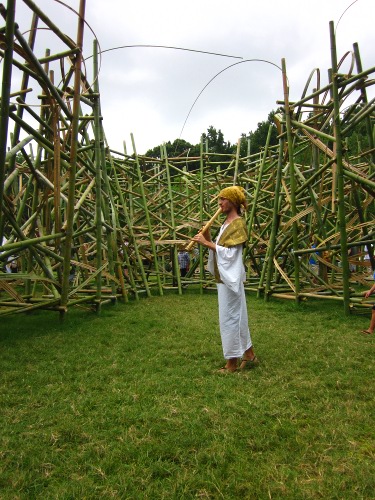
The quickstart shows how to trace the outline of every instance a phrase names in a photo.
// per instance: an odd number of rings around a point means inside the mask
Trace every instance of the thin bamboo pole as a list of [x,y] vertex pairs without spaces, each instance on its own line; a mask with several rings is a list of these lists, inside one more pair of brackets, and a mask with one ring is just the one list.
[[[371,156],[373,164],[375,163],[375,139],[373,134],[371,121],[369,116],[366,116],[365,121],[367,135],[369,142],[369,146],[372,151]],[[359,50],[358,43],[354,43],[353,46],[355,60],[358,72],[361,73],[363,72],[362,62]],[[366,105],[368,102],[366,88],[363,85],[360,90],[361,94],[362,100]],[[370,166],[369,174],[370,176],[375,165],[371,165]]]
[[82,53],[85,13],[85,0],[80,0],[79,16],[77,32],[77,46],[80,50],[77,54],[74,66],[75,71],[74,78],[72,122],[71,134],[70,153],[69,183],[68,198],[68,204],[66,208],[66,220],[64,226],[66,237],[64,252],[64,262],[62,282],[61,301],[61,305],[64,309],[67,307],[69,288],[69,284],[70,264],[72,247],[73,233],[74,205],[75,187],[77,164],[77,146],[78,142],[79,110],[80,95],[81,75]]
[[267,270],[265,290],[264,297],[265,301],[268,301],[271,287],[271,282],[274,270],[273,261],[275,257],[275,249],[277,233],[279,228],[280,218],[279,214],[281,181],[283,164],[283,153],[285,145],[285,139],[282,133],[279,142],[279,152],[275,186],[275,192],[273,209],[272,226],[269,242],[269,246],[265,263]]
[[[290,184],[291,204],[292,218],[296,215],[297,211],[295,195],[296,189],[296,184],[294,167],[293,144],[291,121],[289,102],[289,94],[288,81],[286,71],[286,66],[285,59],[282,59],[282,66],[283,84],[284,94],[285,110],[286,128],[288,144],[288,156],[289,166]],[[298,248],[298,227],[295,221],[292,228],[294,260],[294,275],[295,297],[298,300],[300,286],[299,281],[299,262],[298,258],[295,254],[295,252]]]
[[338,198],[338,210],[340,233],[341,255],[341,261],[343,273],[343,290],[344,310],[347,315],[351,312],[349,306],[350,302],[349,273],[348,253],[346,227],[345,222],[344,178],[344,174],[342,158],[343,154],[342,149],[342,139],[341,132],[340,113],[338,91],[338,85],[336,44],[335,39],[334,24],[331,20],[330,25],[331,55],[332,69],[332,90],[334,106],[334,118],[336,142],[336,154]]
[[[100,112],[98,102],[99,97],[95,97],[93,109],[94,115],[95,156],[95,188],[96,192],[95,201],[96,240],[96,265],[98,270],[102,269],[102,238],[103,234],[102,215],[102,171],[106,166],[102,164],[101,149],[101,133]],[[93,47],[93,63],[94,85],[94,91],[99,95],[98,82],[98,49],[97,40],[94,40]],[[102,280],[102,275],[100,270],[96,276],[96,293],[95,297],[99,304],[101,300]],[[100,312],[100,306],[96,311]]]
[[[175,212],[170,172],[167,151],[164,143],[162,148],[161,155],[165,162],[165,168],[167,177],[168,193],[168,198],[170,213],[170,218],[172,229],[172,239],[176,241],[176,235],[174,214]],[[178,255],[178,249],[175,244],[172,248],[172,258],[173,266],[172,264],[173,279],[176,279],[178,292],[181,296],[182,293],[181,276],[179,268]]]
[[4,52],[3,71],[2,84],[1,88],[0,115],[0,245],[3,240],[3,230],[4,226],[3,213],[3,206],[4,186],[6,171],[6,163],[5,163],[7,147],[7,138],[9,126],[10,96],[12,73],[13,45],[13,40],[15,29],[15,12],[16,4],[15,0],[8,0],[6,12],[4,12],[4,6],[1,6],[2,10],[2,14],[6,16],[5,39],[6,46]]

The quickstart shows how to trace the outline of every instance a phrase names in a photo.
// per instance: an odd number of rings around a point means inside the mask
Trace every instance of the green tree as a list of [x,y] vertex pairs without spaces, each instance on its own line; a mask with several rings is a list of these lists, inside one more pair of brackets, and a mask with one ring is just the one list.
[[[194,147],[193,145],[186,141],[182,139],[176,139],[171,143],[169,140],[165,145],[168,157],[186,156]],[[160,146],[156,146],[146,152],[145,156],[155,158],[160,158]]]
[[272,124],[272,129],[270,141],[270,145],[276,145],[278,141],[277,138],[277,130],[276,126],[274,122],[274,116],[279,110],[270,112],[266,121],[258,122],[257,130],[249,132],[250,144],[250,150],[251,154],[259,152],[263,149],[266,143],[269,127]]
[[224,135],[220,128],[218,131],[217,129],[211,125],[207,130],[207,133],[202,134],[203,141],[207,141],[208,145],[208,152],[219,153],[225,154],[226,153],[232,153],[233,149],[229,141],[227,143],[224,139]]

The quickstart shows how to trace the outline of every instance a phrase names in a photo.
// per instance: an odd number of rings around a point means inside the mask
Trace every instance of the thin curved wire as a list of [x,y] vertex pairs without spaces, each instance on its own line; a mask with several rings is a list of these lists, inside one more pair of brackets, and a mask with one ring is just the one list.
[[209,81],[203,88],[199,93],[195,100],[194,101],[187,115],[181,130],[178,140],[180,140],[184,129],[188,119],[197,101],[204,91],[212,81],[225,71],[237,65],[248,62],[263,62],[274,66],[280,70],[282,72],[282,68],[276,64],[264,59],[245,59],[247,60],[240,61],[230,65],[223,69],[214,76]]
[[354,0],[343,12],[340,17],[337,23],[336,24],[335,30],[335,34],[336,36],[337,29],[340,22],[345,13],[347,12],[349,8],[353,6],[358,0]]
[[[171,46],[158,45],[146,44],[136,44],[132,45],[126,45],[115,47],[108,49],[100,51],[100,55],[101,54],[111,51],[126,48],[162,48],[178,50],[193,52],[206,54],[219,56],[239,59],[243,59],[243,57],[224,54],[206,51],[179,47]],[[85,59],[88,59],[93,56],[89,56]],[[55,0],[58,1],[60,0]]]

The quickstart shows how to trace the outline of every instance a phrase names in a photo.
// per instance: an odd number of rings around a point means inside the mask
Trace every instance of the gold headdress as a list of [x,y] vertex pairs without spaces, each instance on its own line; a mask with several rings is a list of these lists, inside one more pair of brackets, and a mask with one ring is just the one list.
[[228,199],[230,201],[238,207],[242,205],[246,206],[246,201],[245,192],[243,188],[239,186],[232,186],[223,189],[220,191],[218,196],[222,198]]

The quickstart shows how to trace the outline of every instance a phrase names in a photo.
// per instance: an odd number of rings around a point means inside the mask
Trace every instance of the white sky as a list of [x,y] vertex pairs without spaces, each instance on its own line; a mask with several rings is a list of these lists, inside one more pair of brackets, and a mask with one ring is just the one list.
[[[92,55],[93,31],[98,40],[102,51],[125,45],[164,45],[224,54],[250,59],[262,59],[281,67],[281,59],[285,58],[290,87],[290,100],[299,100],[312,69],[320,68],[322,86],[327,83],[327,70],[331,65],[329,22],[335,22],[338,59],[351,50],[354,42],[358,42],[364,70],[375,65],[374,48],[375,44],[375,0],[369,0],[265,0],[261,1],[241,0],[139,0],[131,2],[120,0],[87,0],[84,50],[88,79],[92,81]],[[128,152],[132,152],[130,133],[134,134],[136,148],[139,154],[166,141],[178,138],[190,108],[201,91],[215,75],[229,66],[242,60],[186,51],[156,48],[125,48],[102,53],[99,82],[100,86],[103,123],[109,147],[123,152],[123,141],[127,143]],[[195,144],[200,141],[200,135],[211,125],[223,131],[225,140],[235,143],[241,135],[257,128],[257,123],[266,119],[269,112],[277,107],[276,101],[283,99],[281,71],[274,66],[263,62],[246,62],[234,66],[223,72],[209,84],[197,101],[186,123],[181,138]],[[72,40],[76,39],[77,19],[74,13],[55,0],[33,0]],[[30,25],[30,11],[21,0],[17,0],[16,17],[21,32],[26,32]],[[35,54],[42,58],[47,47],[54,51],[51,33],[39,30]],[[14,70],[12,91],[19,90],[19,78]],[[66,0],[66,4],[78,12],[79,0]],[[344,73],[350,69],[350,57],[341,66]],[[316,86],[315,78],[310,86],[310,90]]]

